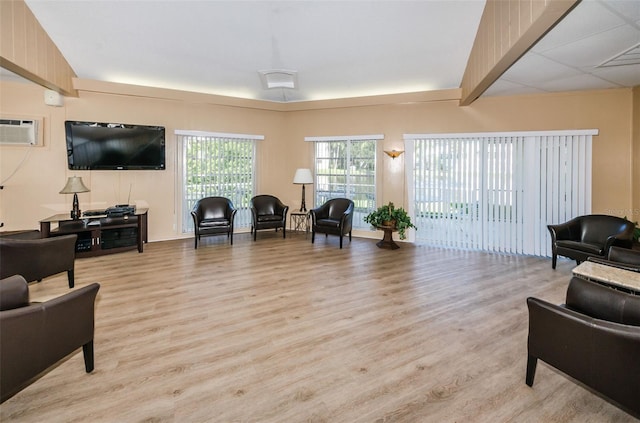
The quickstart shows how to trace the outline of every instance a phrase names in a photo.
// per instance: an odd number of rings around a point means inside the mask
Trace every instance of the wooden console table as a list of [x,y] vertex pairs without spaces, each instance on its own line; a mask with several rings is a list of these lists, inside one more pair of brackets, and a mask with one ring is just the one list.
[[[147,222],[148,208],[137,208],[134,214],[116,217],[110,217],[103,215],[86,216],[80,219],[71,219],[69,214],[57,214],[40,221],[41,238],[72,234],[76,234],[78,238],[76,245],[76,257],[86,257],[110,254],[137,249],[139,253],[143,253],[143,244],[148,242]],[[52,223],[59,225],[54,229],[50,228]]]

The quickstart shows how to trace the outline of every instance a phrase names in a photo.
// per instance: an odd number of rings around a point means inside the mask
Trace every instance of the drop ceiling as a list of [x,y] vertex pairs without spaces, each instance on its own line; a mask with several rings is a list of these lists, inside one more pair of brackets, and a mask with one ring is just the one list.
[[[358,1],[199,1],[177,0],[115,1],[25,0],[28,6],[65,57],[79,78],[166,88],[279,102],[291,102],[459,88],[485,3],[483,0]],[[640,0],[584,0],[482,95],[488,96],[640,86]],[[283,70],[296,72],[296,88],[264,88],[260,71]]]

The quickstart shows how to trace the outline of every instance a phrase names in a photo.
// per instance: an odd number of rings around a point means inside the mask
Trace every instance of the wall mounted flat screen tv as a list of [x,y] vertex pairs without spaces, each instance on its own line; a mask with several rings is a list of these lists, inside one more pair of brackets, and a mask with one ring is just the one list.
[[127,124],[71,121],[65,121],[65,127],[67,148],[68,168],[74,170],[165,170],[165,127],[159,126],[131,125]]

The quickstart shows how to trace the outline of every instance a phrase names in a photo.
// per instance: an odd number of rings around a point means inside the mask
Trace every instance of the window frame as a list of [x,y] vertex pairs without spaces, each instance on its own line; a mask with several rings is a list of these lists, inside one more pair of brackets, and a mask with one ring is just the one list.
[[[195,202],[201,198],[211,196],[222,196],[230,198],[234,205],[238,210],[234,223],[235,228],[249,228],[251,224],[251,219],[249,207],[249,201],[256,191],[256,174],[258,162],[257,154],[258,140],[264,140],[264,135],[258,135],[199,131],[175,130],[176,142],[178,148],[177,159],[176,204],[176,208],[179,212],[177,220],[178,232],[182,234],[188,234],[193,233],[193,224],[190,213]],[[201,142],[251,142],[251,172],[243,176],[250,178],[250,192],[239,197],[231,195],[223,191],[209,190],[202,191],[201,195],[187,198],[188,190],[186,184],[188,176],[188,170],[186,165],[188,150],[187,142],[191,140]],[[218,157],[214,160],[230,160],[226,157]],[[248,195],[245,201],[241,200]],[[233,155],[233,159],[238,157]]]
[[[342,197],[351,199],[355,204],[355,210],[353,228],[359,230],[372,230],[370,225],[363,221],[364,216],[377,208],[378,188],[377,180],[378,164],[378,141],[383,140],[383,135],[378,134],[374,135],[339,136],[321,137],[306,137],[305,141],[314,142],[314,202],[317,207],[329,199]],[[373,171],[364,177],[373,177],[373,184],[359,184],[354,181],[355,175],[349,171],[355,168],[352,153],[355,142],[374,142],[373,157],[367,157],[368,163],[373,165]],[[344,190],[342,195],[321,195],[319,188],[321,178],[340,177],[344,176]],[[321,145],[327,143],[345,143],[345,154],[344,158],[328,157],[319,157],[318,152]],[[345,173],[336,174],[319,172],[319,160],[345,160]],[[367,185],[371,189],[357,192],[354,187]],[[366,196],[364,200],[357,198],[362,195]]]

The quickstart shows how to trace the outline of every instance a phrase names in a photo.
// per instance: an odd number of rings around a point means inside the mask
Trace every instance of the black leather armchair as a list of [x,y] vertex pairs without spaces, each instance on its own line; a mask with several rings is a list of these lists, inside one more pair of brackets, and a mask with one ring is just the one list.
[[574,277],[568,287],[565,305],[555,305],[539,299],[530,297],[527,301],[529,312],[528,356],[526,376],[526,384],[532,387],[538,358],[608,398],[636,416],[640,416],[640,296],[625,293],[597,283]]
[[207,197],[197,201],[191,212],[194,224],[195,244],[195,249],[198,249],[198,242],[202,236],[225,234],[230,238],[230,244],[233,245],[233,239],[234,219],[237,211],[230,200],[224,197]]
[[320,207],[310,210],[312,221],[312,243],[314,243],[316,232],[321,233],[336,235],[340,236],[340,247],[342,250],[343,242],[343,236],[348,234],[350,242],[352,238],[352,224],[354,209],[354,202],[345,198],[336,198],[329,200]]
[[633,233],[635,226],[632,222],[619,217],[606,215],[583,215],[561,224],[547,226],[551,235],[552,249],[552,268],[556,269],[557,255],[568,257],[575,260],[578,264],[590,257],[605,257],[608,253],[610,247],[615,245],[630,249],[632,245]]
[[[0,278],[6,278],[13,275],[22,275],[28,283],[35,280],[39,281],[44,278],[62,272],[67,271],[69,289],[74,286],[75,247],[77,235],[74,234],[47,238],[25,239],[9,235],[0,237]],[[40,234],[35,231],[36,236]]]
[[93,349],[94,329],[94,306],[99,284],[95,283],[72,291],[59,297],[40,303],[30,303],[29,298],[29,290],[26,280],[18,274],[0,281],[0,402],[4,402],[37,379],[41,374],[62,359],[82,347],[86,373],[94,370],[94,353]]
[[588,260],[597,263],[611,266],[631,271],[640,272],[640,251],[613,246],[609,250],[608,254],[604,259],[595,257],[589,257]]
[[282,228],[283,232],[283,238],[286,238],[286,219],[288,211],[288,207],[280,201],[277,197],[270,195],[259,195],[253,197],[250,202],[252,217],[252,232],[254,236],[254,241],[256,241],[258,230],[267,229],[275,229]]

